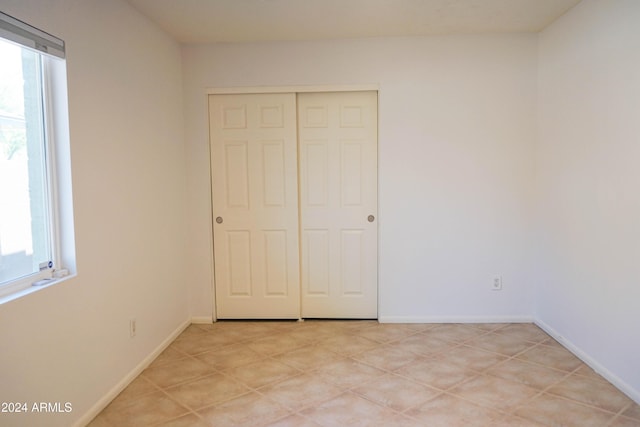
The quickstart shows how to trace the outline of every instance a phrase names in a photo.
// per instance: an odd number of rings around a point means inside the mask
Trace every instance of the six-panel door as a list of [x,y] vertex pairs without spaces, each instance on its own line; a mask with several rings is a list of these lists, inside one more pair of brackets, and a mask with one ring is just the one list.
[[377,92],[335,92],[331,93],[303,93],[298,95],[298,136],[300,187],[302,318],[377,318]]
[[209,104],[211,149],[216,305],[218,318],[299,318],[299,278],[298,204],[295,94],[273,94],[245,95],[211,95]]

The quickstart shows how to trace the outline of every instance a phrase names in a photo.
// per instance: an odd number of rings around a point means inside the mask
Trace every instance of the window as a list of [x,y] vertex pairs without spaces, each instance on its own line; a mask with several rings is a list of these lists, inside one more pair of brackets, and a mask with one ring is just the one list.
[[[68,144],[66,101],[66,87],[52,87],[66,79],[55,78],[56,70],[64,69],[64,42],[0,12],[0,122],[0,298],[34,286],[52,283],[55,279],[68,274],[63,261],[61,238],[58,172],[65,174],[56,158],[58,145]],[[56,93],[63,93],[64,103],[54,98]],[[66,161],[67,175],[70,167]],[[65,111],[53,111],[57,108]]]

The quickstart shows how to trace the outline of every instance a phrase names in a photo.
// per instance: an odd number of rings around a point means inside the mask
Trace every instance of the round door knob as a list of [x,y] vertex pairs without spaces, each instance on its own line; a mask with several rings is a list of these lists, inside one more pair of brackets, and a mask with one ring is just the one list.
[[216,223],[220,224],[223,223],[223,218],[219,216],[216,219]]
[[369,215],[367,219],[368,219],[368,222],[373,222],[375,219],[374,215]]

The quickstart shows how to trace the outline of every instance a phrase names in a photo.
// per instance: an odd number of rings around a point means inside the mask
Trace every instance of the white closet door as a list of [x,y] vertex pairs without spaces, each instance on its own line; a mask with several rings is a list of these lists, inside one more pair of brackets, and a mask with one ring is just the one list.
[[296,94],[211,95],[209,99],[212,182],[216,304],[218,318],[299,318],[300,311],[298,200],[296,118]]
[[338,92],[334,93],[303,93],[298,95],[298,130],[299,148],[302,312],[302,317],[316,318],[377,318],[377,92]]

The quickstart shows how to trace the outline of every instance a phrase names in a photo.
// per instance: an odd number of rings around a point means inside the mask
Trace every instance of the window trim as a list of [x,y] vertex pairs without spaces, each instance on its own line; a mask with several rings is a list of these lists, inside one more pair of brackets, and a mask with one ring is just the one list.
[[[15,43],[40,55],[41,63],[40,70],[42,105],[42,115],[44,123],[45,167],[45,187],[50,220],[51,258],[54,268],[49,268],[7,281],[0,286],[0,304],[4,303],[64,281],[75,276],[75,246],[72,199],[67,87],[67,79],[64,41],[1,12],[0,13],[0,39]],[[43,279],[51,279],[42,285],[33,285]]]
[[0,37],[11,41],[27,48],[33,49],[39,53],[51,55],[65,60],[66,53],[65,44],[63,40],[41,30],[0,11]]

